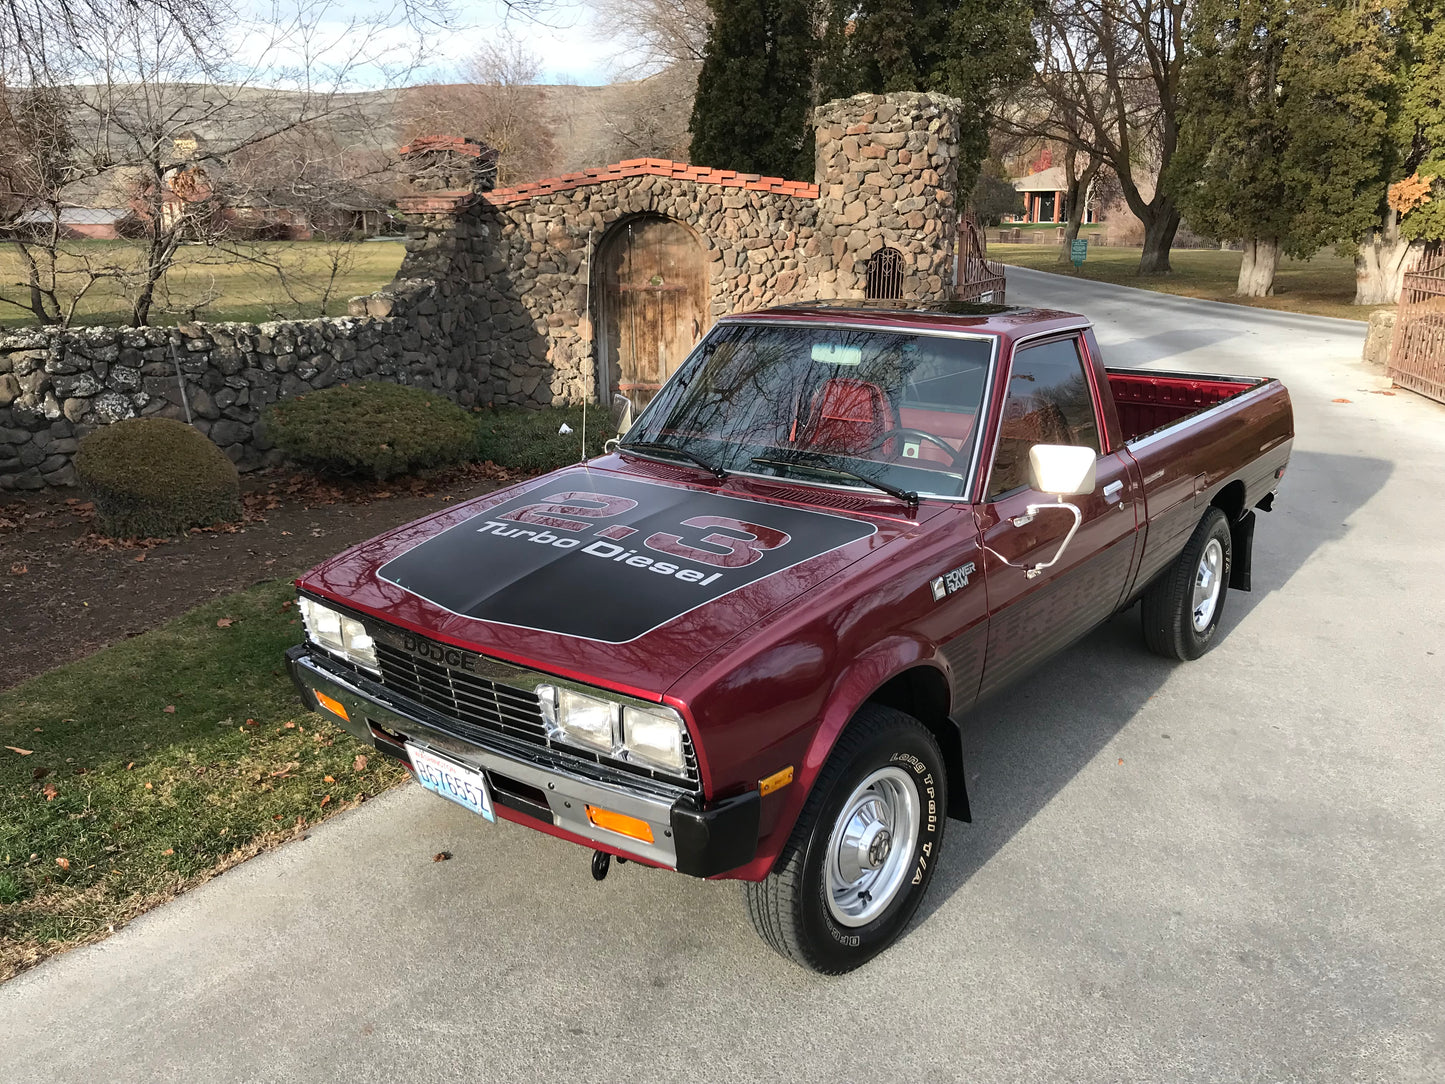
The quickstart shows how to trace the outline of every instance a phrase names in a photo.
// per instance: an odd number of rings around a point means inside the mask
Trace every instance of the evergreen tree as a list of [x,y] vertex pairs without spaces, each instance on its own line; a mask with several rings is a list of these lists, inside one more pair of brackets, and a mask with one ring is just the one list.
[[808,0],[709,0],[714,20],[699,76],[691,124],[691,160],[695,164],[811,181],[814,172],[811,118],[813,65],[818,50]]
[[1209,236],[1242,241],[1244,250],[1236,293],[1242,296],[1266,296],[1271,291],[1281,249],[1304,255],[1293,242],[1292,219],[1304,193],[1284,161],[1289,141],[1281,66],[1288,42],[1289,0],[1198,0],[1188,41],[1190,52],[1181,87],[1180,134],[1168,181],[1192,227]]
[[1408,239],[1438,244],[1445,239],[1445,0],[1412,0],[1398,11],[1402,39],[1400,83],[1400,104],[1394,136],[1403,161],[1392,207],[1401,214],[1401,233]]
[[1270,293],[1280,253],[1306,258],[1328,244],[1348,243],[1376,222],[1383,180],[1391,167],[1390,124],[1395,46],[1376,4],[1354,0],[1302,3],[1297,0],[1198,0],[1188,41],[1189,53],[1182,83],[1179,144],[1166,181],[1193,226],[1208,235],[1244,242],[1237,294],[1258,297]]
[[863,92],[876,93],[905,90],[942,92],[963,101],[957,192],[970,192],[988,153],[988,115],[1000,95],[1027,78],[1035,48],[1029,26],[1031,0],[832,0],[824,33],[818,83],[820,100]]

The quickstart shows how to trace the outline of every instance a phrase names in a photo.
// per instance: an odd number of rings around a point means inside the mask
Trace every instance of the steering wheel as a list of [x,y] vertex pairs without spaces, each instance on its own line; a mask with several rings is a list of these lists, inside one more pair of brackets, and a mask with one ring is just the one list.
[[888,440],[903,435],[918,437],[942,449],[949,458],[949,466],[956,470],[965,470],[968,464],[960,462],[962,453],[956,450],[942,438],[925,431],[905,426],[897,426],[883,433],[867,450],[870,452],[875,451]]

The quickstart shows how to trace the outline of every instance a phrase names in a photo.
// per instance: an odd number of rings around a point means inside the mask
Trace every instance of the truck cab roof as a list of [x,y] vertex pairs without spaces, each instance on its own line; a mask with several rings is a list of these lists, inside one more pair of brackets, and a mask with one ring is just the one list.
[[1065,311],[957,300],[875,300],[835,299],[794,303],[723,318],[725,322],[772,321],[784,322],[799,321],[823,323],[843,321],[851,324],[921,331],[961,331],[996,336],[1007,340],[1088,326],[1089,320],[1082,315]]

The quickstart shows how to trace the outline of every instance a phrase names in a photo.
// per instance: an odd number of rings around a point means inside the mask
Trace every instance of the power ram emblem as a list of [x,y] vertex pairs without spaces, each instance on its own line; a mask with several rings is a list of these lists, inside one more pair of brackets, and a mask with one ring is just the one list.
[[934,601],[940,601],[968,585],[970,577],[974,572],[976,567],[972,561],[933,579],[930,583],[930,588]]

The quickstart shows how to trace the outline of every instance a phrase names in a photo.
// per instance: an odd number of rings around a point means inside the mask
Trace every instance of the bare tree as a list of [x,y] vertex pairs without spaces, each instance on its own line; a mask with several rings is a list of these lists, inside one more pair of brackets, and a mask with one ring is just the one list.
[[616,106],[602,115],[601,122],[607,139],[602,154],[608,162],[636,158],[688,159],[690,137],[688,129],[699,66],[695,64],[679,62],[627,86],[625,95],[619,95]]
[[[303,189],[335,202],[337,176],[318,167],[344,155],[362,162],[378,137],[390,141],[378,121],[377,96],[347,93],[357,76],[402,81],[421,56],[397,48],[393,14],[380,21],[348,20],[330,0],[303,0],[250,25],[233,25],[233,41],[243,40],[253,61],[213,63],[197,54],[190,39],[167,15],[143,8],[118,11],[113,22],[70,44],[69,69],[87,81],[53,84],[46,89],[72,134],[64,185],[32,194],[31,203],[52,202],[57,223],[72,187],[120,191],[139,249],[110,246],[103,255],[77,245],[61,254],[59,230],[49,238],[52,251],[82,262],[80,270],[66,265],[84,288],[103,278],[113,279],[129,302],[131,323],[146,324],[183,244],[200,242],[215,254],[240,236],[230,200],[259,193],[285,196],[294,209]],[[32,310],[38,319],[69,319],[41,292],[41,311],[0,287],[0,299]],[[333,131],[337,145],[317,156],[314,132]],[[305,149],[300,157],[275,153],[280,146]],[[264,170],[243,168],[248,157]]]
[[468,136],[480,139],[498,151],[498,184],[505,186],[545,177],[555,170],[556,150],[552,119],[548,116],[544,92],[538,85],[542,61],[516,37],[506,34],[480,50],[462,66],[462,83],[417,87],[407,92],[403,107],[405,134],[410,137],[439,134]]
[[701,64],[712,23],[712,12],[707,0],[592,0],[598,30],[605,36],[624,43],[634,59],[620,68],[621,74],[633,76],[660,72],[677,64],[690,65],[695,80],[697,67]]
[[1061,142],[1114,174],[1128,208],[1143,223],[1145,234],[1140,274],[1169,272],[1169,254],[1180,220],[1178,205],[1160,179],[1166,172],[1177,145],[1180,78],[1182,74],[1185,18],[1190,0],[1046,0],[1034,22],[1040,50],[1034,77],[1027,89],[1006,108],[997,120],[1005,129]]

